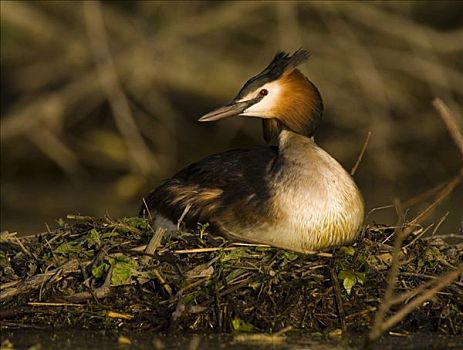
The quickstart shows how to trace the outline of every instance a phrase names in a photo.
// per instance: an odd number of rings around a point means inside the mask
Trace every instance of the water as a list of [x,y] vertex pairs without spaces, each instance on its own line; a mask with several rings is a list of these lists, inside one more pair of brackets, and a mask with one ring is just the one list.
[[[167,336],[149,332],[125,335],[130,339],[130,344],[125,344],[122,340],[118,340],[119,336],[106,331],[68,330],[7,330],[3,329],[1,334],[2,350],[10,349],[6,346],[5,339],[13,345],[11,349],[58,350],[70,349],[75,350],[104,350],[111,349],[140,350],[151,349],[155,350],[168,349],[178,350],[182,349],[193,350],[199,349],[204,350],[228,349],[237,350],[255,349],[290,350],[306,349],[317,350],[354,350],[363,348],[364,336],[352,336],[342,339],[323,339],[316,337],[289,336],[285,338],[278,338],[271,340],[255,339],[251,336],[213,335],[199,335]],[[463,336],[442,336],[430,334],[422,334],[408,337],[386,336],[369,349],[391,350],[400,349],[406,350],[431,349],[463,349]]]

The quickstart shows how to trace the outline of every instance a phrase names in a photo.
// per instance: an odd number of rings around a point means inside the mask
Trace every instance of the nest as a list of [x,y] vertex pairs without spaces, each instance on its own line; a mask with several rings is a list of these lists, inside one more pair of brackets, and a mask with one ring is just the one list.
[[[220,332],[276,332],[290,328],[314,334],[331,334],[341,331],[365,331],[370,325],[387,287],[387,277],[392,259],[394,228],[382,226],[364,227],[363,237],[354,244],[323,252],[305,255],[266,246],[233,243],[209,233],[206,225],[199,225],[196,232],[179,232],[177,236],[166,237],[161,230],[153,232],[148,220],[137,218],[112,219],[69,216],[67,220],[59,220],[57,229],[36,236],[20,237],[8,232],[2,233],[0,244],[1,324],[10,327],[66,327],[101,328],[118,326],[134,330]],[[449,244],[439,235],[424,237],[422,228],[416,227],[403,244],[396,288],[399,292],[409,291],[458,266],[463,260],[463,243]],[[461,334],[463,330],[463,285],[461,275],[456,280],[401,320],[395,327],[403,333],[435,331],[445,334]]]

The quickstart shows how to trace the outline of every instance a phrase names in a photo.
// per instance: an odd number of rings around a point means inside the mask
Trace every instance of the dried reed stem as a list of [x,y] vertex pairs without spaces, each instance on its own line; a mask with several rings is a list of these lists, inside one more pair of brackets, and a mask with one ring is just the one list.
[[444,186],[444,188],[440,190],[435,201],[431,204],[423,211],[413,219],[409,224],[412,225],[420,223],[428,217],[438,205],[442,203],[442,202],[460,183],[463,178],[463,167],[458,174]]
[[346,317],[342,301],[341,292],[338,278],[336,272],[334,268],[330,269],[332,283],[333,285],[333,289],[338,312],[338,317],[341,325],[341,329],[344,334],[347,332]]
[[78,261],[74,259],[65,263],[61,266],[55,269],[43,274],[39,274],[28,278],[22,281],[18,284],[10,288],[6,289],[0,293],[0,300],[4,300],[29,291],[35,289],[39,288],[59,273],[61,276],[65,276],[69,274],[78,270]]
[[451,136],[454,142],[458,148],[463,157],[463,136],[458,125],[456,118],[453,114],[449,107],[439,98],[435,98],[432,103],[434,107],[439,113],[440,116],[448,129]]
[[370,138],[372,133],[370,132],[372,131],[368,131],[368,133],[362,148],[360,153],[358,157],[356,162],[350,172],[351,176],[354,176],[356,172],[358,167],[360,164],[362,160],[369,143]]
[[82,307],[86,305],[81,304],[72,303],[54,302],[28,302],[27,305],[39,307],[44,307],[42,306],[49,307]]
[[146,264],[151,260],[154,253],[159,246],[160,246],[162,238],[163,238],[166,232],[166,230],[160,227],[154,232],[154,233],[144,251],[147,255],[142,258],[142,263]]
[[[429,300],[440,291],[444,288],[448,286],[463,273],[463,263],[458,268],[445,274],[439,278],[434,280],[433,281],[434,286],[430,289],[418,295],[413,300],[403,307],[391,317],[387,319],[382,318],[377,324],[375,319],[375,325],[369,333],[369,340],[372,341],[376,340],[386,331],[405,318],[408,314],[428,300]],[[388,308],[390,307],[391,303],[388,303]]]
[[[388,277],[388,284],[383,299],[375,316],[375,320],[368,337],[370,341],[375,341],[387,330],[394,326],[420,305],[431,298],[442,289],[448,286],[463,273],[463,264],[459,265],[456,269],[449,272],[440,277],[427,282],[414,289],[398,295],[394,295],[395,286],[400,265],[399,256],[403,240],[412,232],[413,225],[420,223],[450,194],[461,181],[463,177],[463,167],[457,176],[447,183],[438,193],[436,200],[410,222],[410,226],[396,230],[391,267]],[[437,97],[432,103],[438,112],[446,125],[453,140],[463,156],[463,138],[455,118],[444,102]],[[389,318],[385,317],[387,312],[389,312],[392,305],[404,302],[410,298],[415,298]]]
[[383,331],[381,328],[383,322],[386,314],[389,310],[391,305],[391,301],[393,298],[394,291],[397,280],[398,273],[400,265],[399,259],[399,255],[401,248],[402,243],[406,236],[406,233],[402,227],[398,225],[395,231],[395,237],[393,246],[391,266],[388,276],[387,283],[387,287],[382,301],[375,315],[374,323],[370,333],[370,339],[372,339],[372,335],[374,335],[376,340],[376,335],[379,334],[381,335]]

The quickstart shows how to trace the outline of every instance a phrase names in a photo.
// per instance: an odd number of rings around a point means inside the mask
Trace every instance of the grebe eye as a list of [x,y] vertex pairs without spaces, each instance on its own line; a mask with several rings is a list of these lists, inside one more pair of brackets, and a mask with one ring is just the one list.
[[261,91],[260,89],[259,95],[263,97],[264,96],[268,95],[268,90],[266,89],[262,89]]

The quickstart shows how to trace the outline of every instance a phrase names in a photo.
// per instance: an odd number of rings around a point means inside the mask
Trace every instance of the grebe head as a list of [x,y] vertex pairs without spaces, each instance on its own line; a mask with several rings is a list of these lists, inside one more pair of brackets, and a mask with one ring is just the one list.
[[200,118],[200,122],[213,121],[234,116],[258,117],[264,119],[264,137],[269,142],[276,133],[284,127],[296,133],[306,136],[311,137],[321,120],[323,105],[319,91],[296,67],[309,58],[309,52],[305,50],[298,50],[291,55],[283,52],[278,53],[271,62],[262,72],[248,80],[234,99],[230,103],[207,114]]

